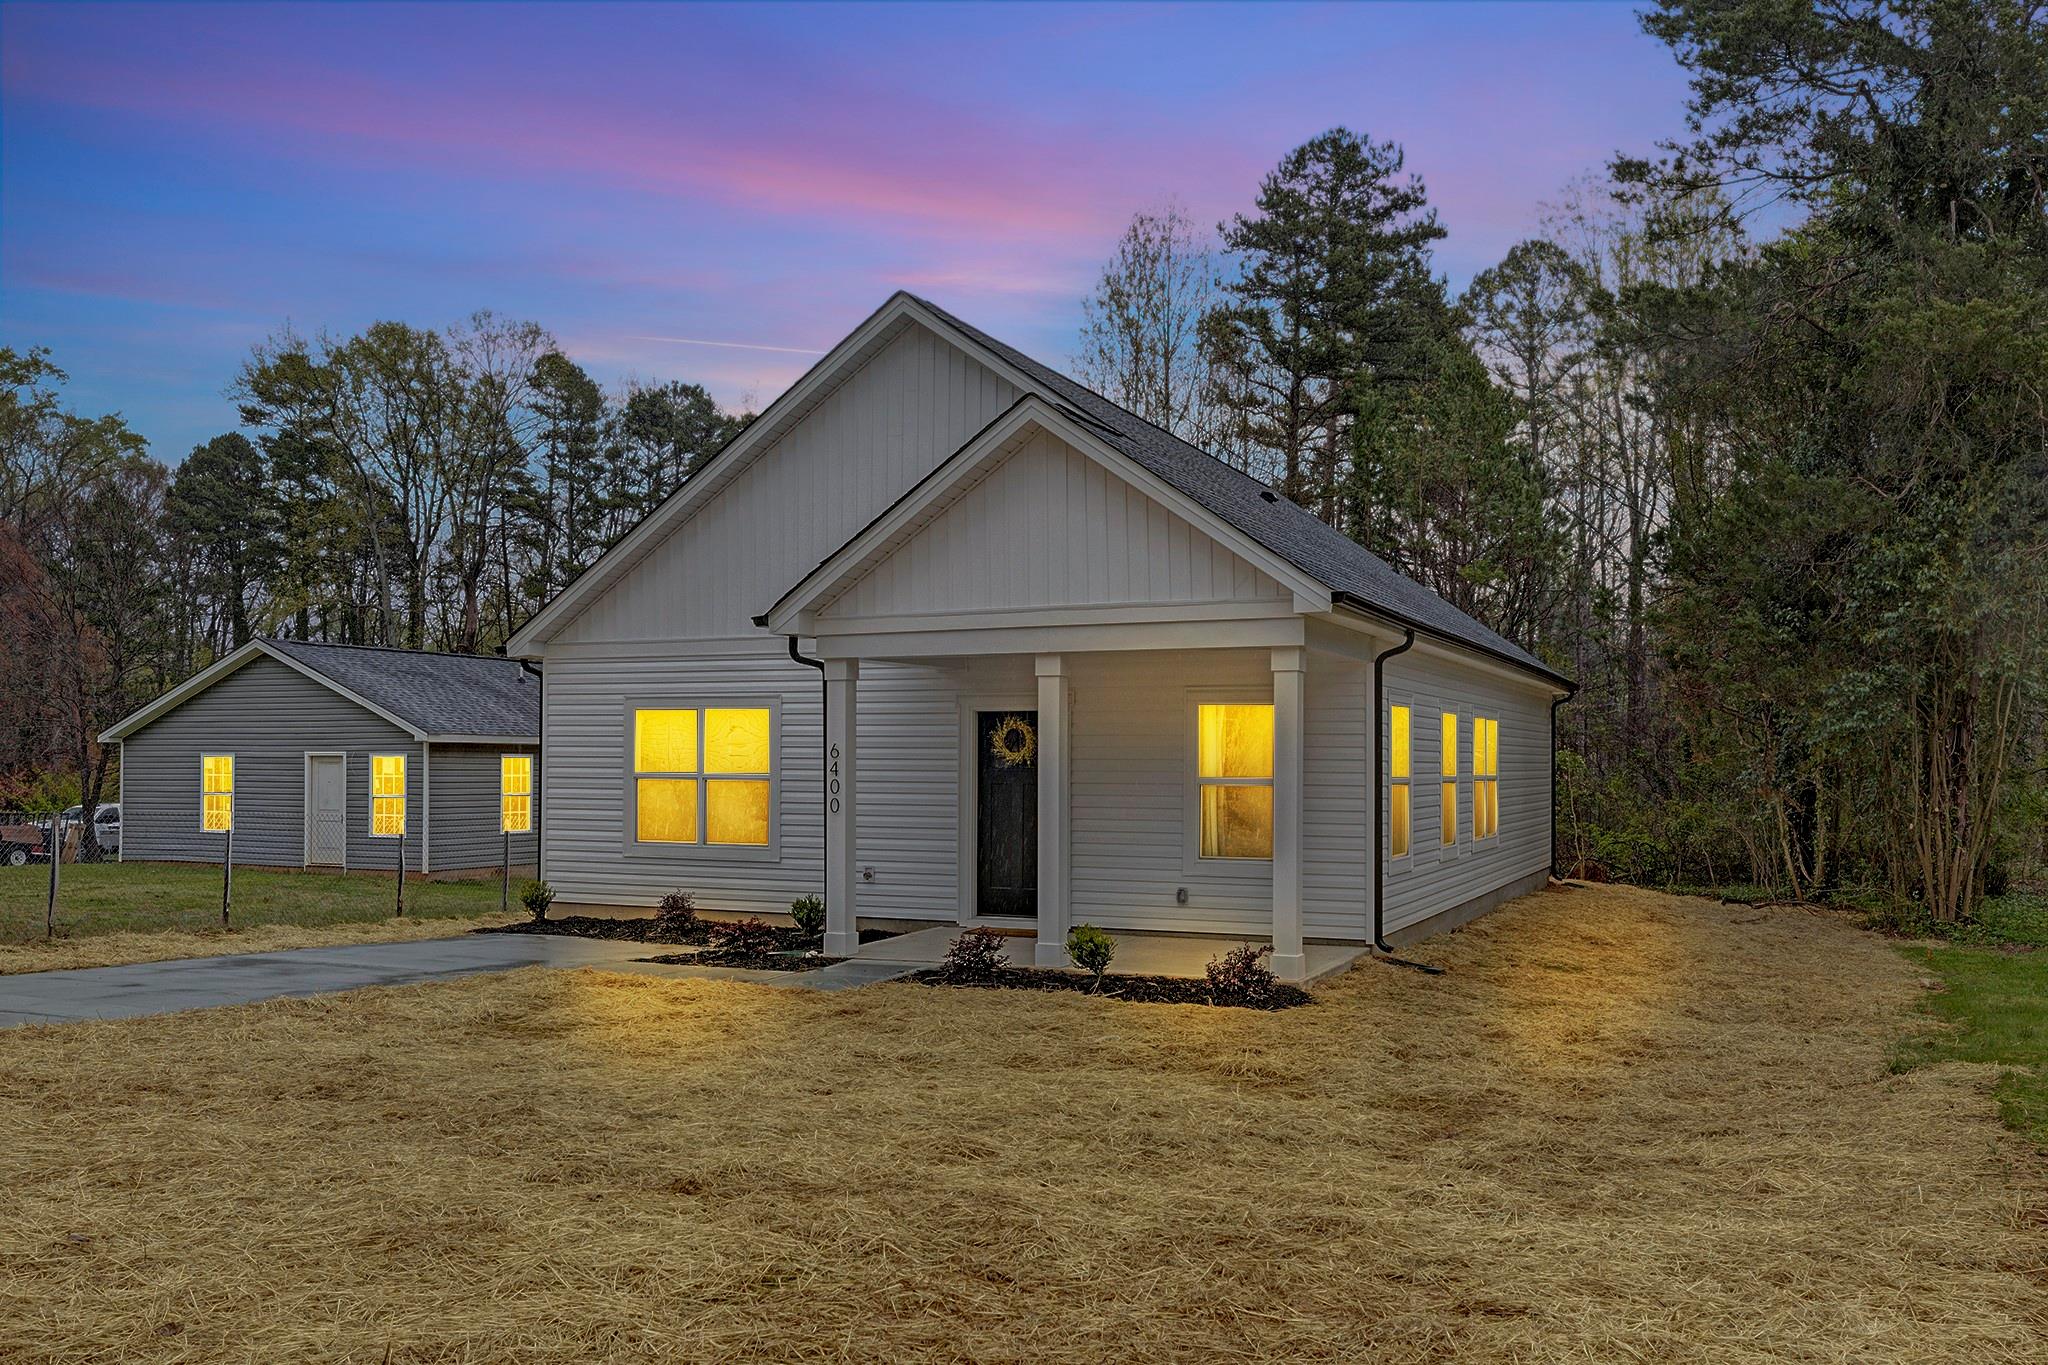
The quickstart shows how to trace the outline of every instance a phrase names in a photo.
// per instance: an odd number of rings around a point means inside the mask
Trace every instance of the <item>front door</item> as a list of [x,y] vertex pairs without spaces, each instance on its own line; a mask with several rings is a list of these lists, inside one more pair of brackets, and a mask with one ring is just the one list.
[[307,865],[345,865],[346,813],[346,759],[340,755],[315,755],[308,757]]
[[1037,715],[1032,709],[976,712],[976,914],[981,917],[1035,917],[1037,913]]

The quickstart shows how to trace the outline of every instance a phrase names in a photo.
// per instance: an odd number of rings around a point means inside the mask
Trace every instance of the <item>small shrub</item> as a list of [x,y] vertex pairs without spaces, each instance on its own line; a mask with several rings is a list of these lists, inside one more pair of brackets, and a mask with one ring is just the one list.
[[814,894],[800,897],[791,903],[790,913],[797,927],[804,935],[813,937],[823,933],[825,925],[825,904],[823,898]]
[[953,940],[940,964],[940,970],[947,978],[963,981],[987,981],[995,979],[1003,966],[1004,936],[995,930],[977,927],[969,929]]
[[1279,983],[1265,960],[1272,950],[1267,946],[1243,944],[1206,964],[1206,978],[1212,996],[1218,1000],[1231,1003],[1262,1004],[1272,999]]
[[774,953],[782,947],[781,930],[755,916],[736,921],[712,923],[708,926],[715,951],[737,957],[758,957]]
[[520,902],[536,922],[545,920],[548,910],[556,896],[555,890],[545,881],[528,880],[522,883],[518,894]]
[[1067,936],[1065,946],[1069,958],[1079,968],[1092,974],[1095,979],[1095,989],[1099,990],[1102,979],[1115,954],[1116,948],[1114,939],[1105,931],[1093,925],[1084,923],[1074,927]]
[[696,929],[699,923],[692,894],[679,889],[664,895],[654,916],[657,928],[665,934],[674,935],[686,934]]

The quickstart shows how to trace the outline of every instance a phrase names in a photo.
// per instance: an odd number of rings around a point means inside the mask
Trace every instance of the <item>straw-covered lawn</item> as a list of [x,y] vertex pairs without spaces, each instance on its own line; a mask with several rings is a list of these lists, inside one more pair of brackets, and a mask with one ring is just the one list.
[[1322,990],[1319,1005],[1277,1014],[896,984],[836,994],[546,971],[148,1020],[11,1031],[0,1045],[0,1359],[179,1360],[1142,1359],[2040,1361],[2048,1318],[2041,1159],[1995,1119],[1985,1067],[1951,1063],[1890,1075],[1886,1060],[1922,988],[1903,956],[1830,918],[1607,890],[1539,894],[1418,952],[1452,968],[1435,979],[1373,963]]

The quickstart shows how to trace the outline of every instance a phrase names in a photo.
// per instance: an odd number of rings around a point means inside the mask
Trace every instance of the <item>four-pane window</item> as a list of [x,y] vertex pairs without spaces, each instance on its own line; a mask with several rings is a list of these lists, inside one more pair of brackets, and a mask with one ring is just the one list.
[[643,843],[766,847],[770,842],[773,758],[772,715],[769,708],[701,707],[635,709],[632,740],[636,839]]

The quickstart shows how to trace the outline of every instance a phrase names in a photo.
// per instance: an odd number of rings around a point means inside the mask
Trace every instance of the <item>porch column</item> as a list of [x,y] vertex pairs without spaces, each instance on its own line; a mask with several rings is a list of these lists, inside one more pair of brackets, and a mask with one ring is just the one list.
[[1033,962],[1040,968],[1062,968],[1070,965],[1065,948],[1069,916],[1068,893],[1069,776],[1068,695],[1062,655],[1049,654],[1036,657],[1038,692],[1037,837],[1037,913],[1038,935]]
[[1306,975],[1302,920],[1302,845],[1306,651],[1298,647],[1281,647],[1272,650],[1274,725],[1272,902],[1272,970],[1283,981],[1301,981]]
[[856,910],[857,865],[855,844],[856,786],[856,736],[858,661],[829,659],[824,661],[825,689],[825,873],[826,927],[822,951],[829,956],[852,956],[859,944]]

